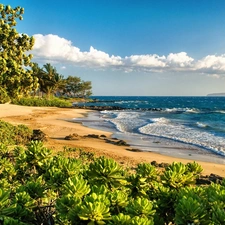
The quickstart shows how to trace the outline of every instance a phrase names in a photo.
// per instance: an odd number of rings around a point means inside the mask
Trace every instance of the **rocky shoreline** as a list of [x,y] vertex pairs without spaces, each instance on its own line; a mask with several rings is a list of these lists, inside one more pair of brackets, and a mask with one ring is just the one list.
[[145,108],[147,109],[139,108],[128,108],[116,106],[99,106],[91,105],[87,106],[83,105],[78,105],[74,104],[73,107],[73,108],[78,109],[97,110],[96,111],[113,110],[132,110],[149,111],[162,111],[162,109],[160,108]]
[[[105,142],[120,146],[125,146],[129,147],[125,150],[130,151],[143,152],[141,151],[143,150],[130,148],[130,145],[128,144],[123,140],[122,140],[115,138],[108,138],[104,135],[89,134],[84,136],[81,136],[76,133],[74,133],[65,137],[64,139],[70,141],[75,141],[84,138],[92,138],[104,140]],[[216,174],[211,173],[210,175],[200,175],[196,180],[196,184],[199,185],[208,185],[211,183],[215,183],[222,184],[224,177],[220,176]],[[149,163],[157,168],[166,168],[171,164],[167,163],[159,163],[155,161],[153,161]]]
[[[46,141],[45,146],[56,151],[61,151],[66,145],[70,148],[79,148],[83,149],[87,152],[93,153],[97,156],[103,155],[115,159],[121,164],[134,166],[140,162],[145,162],[150,163],[162,169],[166,167],[168,163],[172,163],[173,161],[177,161],[187,164],[188,160],[161,155],[153,152],[144,152],[139,149],[135,149],[130,146],[127,146],[127,143],[119,139],[114,139],[110,137],[110,133],[104,132],[98,130],[85,127],[78,123],[69,122],[74,118],[82,118],[89,110],[67,109],[39,107],[21,106],[5,104],[0,105],[0,118],[8,122],[18,124],[27,124],[33,131],[32,139]],[[198,182],[210,183],[211,182],[220,183],[225,176],[224,165],[214,163],[200,162],[196,161],[202,166],[204,170]]]

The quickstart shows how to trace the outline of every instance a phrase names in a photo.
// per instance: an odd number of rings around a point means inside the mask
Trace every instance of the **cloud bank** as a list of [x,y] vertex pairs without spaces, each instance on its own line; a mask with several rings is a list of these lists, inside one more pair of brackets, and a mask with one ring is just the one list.
[[73,45],[71,41],[67,40],[56,35],[48,34],[49,35],[35,34],[34,36],[35,40],[35,44],[31,53],[34,55],[34,59],[42,61],[49,61],[64,64],[62,63],[83,67],[104,69],[108,68],[119,69],[128,72],[134,71],[157,72],[198,72],[208,74],[221,74],[225,72],[225,55],[215,56],[217,55],[209,55],[199,60],[196,60],[189,56],[188,56],[186,52],[172,53],[166,56],[160,56],[156,54],[136,55],[127,56],[123,58],[119,56],[110,55],[91,46],[89,51],[82,51],[77,47]]

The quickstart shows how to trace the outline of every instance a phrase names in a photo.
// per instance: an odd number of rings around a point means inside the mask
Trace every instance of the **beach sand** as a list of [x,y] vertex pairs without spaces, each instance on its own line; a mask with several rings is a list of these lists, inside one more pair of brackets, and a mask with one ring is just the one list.
[[[83,117],[90,111],[83,109],[65,109],[53,107],[35,107],[21,106],[9,104],[0,104],[0,119],[11,123],[15,125],[20,124],[24,124],[33,129],[41,129],[49,137],[45,145],[55,151],[63,150],[64,146],[83,148],[88,151],[95,153],[98,156],[102,155],[113,158],[126,166],[131,166],[141,162],[150,162],[155,161],[158,163],[171,163],[175,161],[186,163],[190,162],[190,160],[177,158],[163,155],[151,152],[133,152],[131,147],[123,146],[118,146],[111,143],[107,143],[105,139],[114,141],[110,137],[111,133],[86,127],[79,123],[72,122],[72,119]],[[216,174],[225,177],[225,165],[206,162],[196,161],[204,168],[203,175]],[[79,135],[78,140],[65,140],[64,137],[74,133]],[[107,138],[102,138],[82,137],[90,134],[105,135]],[[159,148],[164,147],[159,144]]]

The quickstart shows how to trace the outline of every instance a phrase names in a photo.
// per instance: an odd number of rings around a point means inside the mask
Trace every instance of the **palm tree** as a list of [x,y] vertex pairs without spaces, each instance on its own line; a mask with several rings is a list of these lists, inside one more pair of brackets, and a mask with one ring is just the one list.
[[32,67],[33,75],[33,76],[38,78],[38,82],[39,86],[38,91],[38,96],[40,96],[40,92],[42,91],[41,88],[44,82],[43,79],[44,73],[43,69],[39,67],[38,63],[33,63]]
[[49,97],[50,99],[51,94],[52,94],[55,87],[55,77],[57,73],[55,68],[49,63],[48,63],[44,65],[43,66],[44,75],[43,78],[43,84],[42,82],[41,88],[44,93],[46,93],[48,99]]
[[57,73],[56,68],[54,67],[49,63],[43,65],[43,68],[40,68],[37,63],[34,63],[33,70],[34,71],[33,73],[38,77],[40,90],[41,91],[46,94],[47,98],[49,99],[51,95],[55,93],[59,88],[62,89],[63,83],[63,76]]

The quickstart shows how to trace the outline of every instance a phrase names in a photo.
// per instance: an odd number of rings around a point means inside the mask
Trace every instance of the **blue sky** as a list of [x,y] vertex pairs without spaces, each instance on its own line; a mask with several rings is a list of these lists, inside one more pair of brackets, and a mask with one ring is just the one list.
[[216,92],[225,92],[225,0],[118,0],[47,0],[43,1],[37,0],[5,0],[0,3],[14,7],[19,5],[25,8],[24,20],[19,22],[16,27],[18,31],[35,37],[36,42],[32,52],[34,56],[33,60],[41,65],[49,62],[55,66],[58,72],[65,76],[72,75],[78,76],[82,79],[92,81],[93,95],[148,95],[152,96],[179,95],[203,95]]

